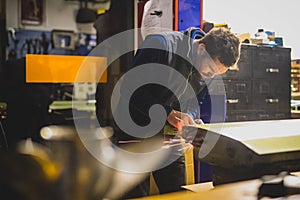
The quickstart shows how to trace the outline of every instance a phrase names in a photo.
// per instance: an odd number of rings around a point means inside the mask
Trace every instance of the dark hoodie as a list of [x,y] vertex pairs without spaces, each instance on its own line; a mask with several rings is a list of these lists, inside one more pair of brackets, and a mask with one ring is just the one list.
[[[149,109],[152,105],[157,104],[161,105],[165,108],[167,115],[174,109],[179,111],[192,113],[192,118],[199,118],[199,106],[192,108],[179,104],[178,99],[182,98],[180,102],[189,102],[188,98],[191,96],[191,92],[187,92],[187,85],[190,85],[195,93],[199,101],[207,91],[205,83],[196,71],[192,64],[192,44],[194,39],[202,38],[205,34],[202,30],[195,28],[190,28],[181,32],[164,32],[160,34],[150,35],[147,36],[135,56],[134,61],[130,69],[133,69],[148,63],[150,69],[159,76],[162,74],[161,65],[169,67],[176,70],[171,72],[163,77],[167,83],[167,87],[157,84],[145,84],[137,89],[130,98],[130,115],[135,123],[141,126],[145,126],[150,122],[149,113]],[[125,78],[123,80],[123,84],[121,87],[121,97],[128,96],[126,87],[131,80]],[[184,81],[180,80],[176,77],[177,71],[184,77]],[[137,74],[136,79],[142,82],[142,78]],[[178,91],[177,95],[174,94],[174,91]]]

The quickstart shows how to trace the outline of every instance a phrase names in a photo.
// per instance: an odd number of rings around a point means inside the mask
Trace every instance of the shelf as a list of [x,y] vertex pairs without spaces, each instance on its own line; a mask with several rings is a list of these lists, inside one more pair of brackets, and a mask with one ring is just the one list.
[[296,68],[300,68],[300,64],[295,64],[291,63],[291,67],[294,68],[292,67]]
[[294,97],[300,97],[300,92],[292,92],[291,96]]

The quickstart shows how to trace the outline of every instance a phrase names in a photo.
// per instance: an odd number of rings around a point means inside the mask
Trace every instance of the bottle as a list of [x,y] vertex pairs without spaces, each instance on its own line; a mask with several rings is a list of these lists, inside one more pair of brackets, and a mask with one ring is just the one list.
[[264,44],[268,44],[269,42],[268,36],[265,32],[264,29],[258,29],[258,31],[255,35],[256,38],[258,39],[262,39],[262,43]]

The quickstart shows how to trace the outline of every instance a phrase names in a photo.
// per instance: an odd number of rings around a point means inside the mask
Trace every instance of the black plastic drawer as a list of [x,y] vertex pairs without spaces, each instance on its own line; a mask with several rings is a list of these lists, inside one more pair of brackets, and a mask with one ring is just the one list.
[[252,81],[253,94],[254,96],[261,95],[281,95],[290,96],[290,81],[289,77],[282,77],[282,78],[277,80],[269,79],[257,79]]
[[290,112],[284,111],[274,111],[276,112],[269,111],[266,111],[262,112],[257,112],[255,116],[256,119],[259,120],[276,120],[285,119],[289,119],[291,116]]
[[225,78],[250,78],[252,75],[252,61],[253,51],[253,47],[248,45],[242,45],[240,59],[237,64],[237,67],[232,69],[229,69],[226,73],[222,75]]
[[252,100],[251,95],[252,97],[251,85],[251,81],[247,80],[236,80],[232,79],[234,80],[224,80],[224,85],[226,92],[226,100],[227,110],[234,110],[247,109],[251,109],[252,105]]
[[253,78],[271,78],[273,79],[282,77],[286,77],[290,76],[290,71],[291,67],[290,60],[290,49],[285,48],[285,49],[280,48],[268,47],[257,47],[257,51],[254,51],[253,58]]
[[244,111],[234,112],[234,111],[232,112],[228,111],[226,115],[226,122],[231,122],[246,121],[250,121],[254,119],[255,117],[253,112],[249,111]]
[[289,97],[281,95],[276,96],[274,95],[258,95],[253,97],[254,107],[254,108],[268,110],[276,111],[277,110],[288,110],[290,106],[290,104]]

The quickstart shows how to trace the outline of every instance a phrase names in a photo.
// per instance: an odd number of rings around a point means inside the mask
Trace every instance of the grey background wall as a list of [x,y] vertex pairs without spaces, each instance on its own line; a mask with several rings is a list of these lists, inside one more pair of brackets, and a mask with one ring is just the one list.
[[204,9],[203,15],[204,19],[216,23],[227,23],[233,31],[240,34],[243,33],[249,33],[253,36],[258,28],[264,28],[265,30],[274,31],[277,36],[283,37],[284,46],[291,47],[292,49],[291,55],[292,59],[300,59],[300,23],[299,16],[300,0],[288,0],[284,1],[280,0],[253,0],[249,1],[243,0],[228,0],[224,1],[220,0],[203,0]]
[[[10,0],[6,3],[7,17],[7,27],[20,28],[36,30],[48,30],[57,29],[70,30],[77,31],[78,29],[77,25],[75,21],[75,17],[78,9],[79,9],[79,3],[77,2],[61,0],[44,0],[44,21],[42,25],[22,25],[20,22],[20,18],[21,0]],[[94,29],[90,32],[95,33]]]

